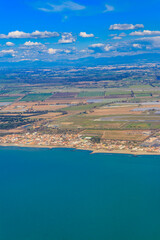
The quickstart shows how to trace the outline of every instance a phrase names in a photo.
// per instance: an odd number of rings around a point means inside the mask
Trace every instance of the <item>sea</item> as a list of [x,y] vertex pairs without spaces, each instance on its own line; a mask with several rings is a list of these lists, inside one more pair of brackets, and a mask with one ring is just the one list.
[[72,149],[46,149],[6,147],[0,147],[0,240],[160,240],[160,156],[136,156],[124,154],[105,154],[103,153],[93,154],[89,151],[76,150]]

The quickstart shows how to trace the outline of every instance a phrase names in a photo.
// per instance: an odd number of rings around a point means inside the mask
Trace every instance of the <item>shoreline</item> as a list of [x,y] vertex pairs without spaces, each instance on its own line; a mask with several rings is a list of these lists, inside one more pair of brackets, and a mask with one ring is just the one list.
[[0,144],[0,147],[10,147],[27,148],[34,148],[53,149],[61,148],[68,149],[82,150],[86,151],[90,151],[92,155],[93,154],[101,153],[112,154],[127,154],[135,156],[144,155],[160,155],[160,153],[156,152],[151,152],[139,151],[135,152],[131,151],[115,150],[108,151],[104,149],[95,149],[89,148],[83,149],[85,148],[79,148],[71,146],[63,146],[57,145],[53,146],[47,145],[35,145],[19,144]]

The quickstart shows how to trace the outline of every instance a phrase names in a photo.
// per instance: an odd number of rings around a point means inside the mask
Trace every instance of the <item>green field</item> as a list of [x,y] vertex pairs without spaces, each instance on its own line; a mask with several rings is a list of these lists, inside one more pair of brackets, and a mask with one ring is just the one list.
[[20,100],[22,101],[43,101],[52,95],[51,93],[42,93],[38,94],[29,94],[25,96]]
[[142,89],[140,90],[147,89],[152,89],[152,86],[151,85],[143,84],[145,85],[140,85],[136,84],[138,85],[131,85],[130,84],[129,89]]
[[153,122],[154,123],[149,123],[145,122],[147,123],[131,123],[125,126],[124,128],[131,129],[160,129],[160,125],[157,121],[157,123]]
[[104,96],[105,94],[105,92],[97,91],[87,91],[85,92],[80,92],[78,95],[78,97],[93,97]]
[[13,102],[20,97],[15,96],[17,97],[13,97],[3,96],[1,97],[0,98],[0,102]]
[[109,91],[108,93],[108,90],[105,94],[105,96],[114,95],[126,95],[131,94],[131,91],[123,91],[119,90],[121,91]]
[[135,96],[138,97],[146,97],[151,96],[151,93],[136,93]]

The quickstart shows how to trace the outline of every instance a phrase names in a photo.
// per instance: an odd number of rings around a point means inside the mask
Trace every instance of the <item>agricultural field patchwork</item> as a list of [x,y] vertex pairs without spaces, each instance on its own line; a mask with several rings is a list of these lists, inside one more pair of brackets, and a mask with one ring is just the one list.
[[130,141],[143,141],[149,136],[144,132],[146,131],[134,130],[102,130],[96,131],[98,130],[86,130],[81,133],[85,136],[93,137],[94,136],[100,136],[102,139],[107,140],[118,140],[125,141],[123,140]]
[[1,132],[17,132],[19,133],[32,132],[46,133],[51,135],[57,132],[62,135],[68,132],[74,134],[78,132],[83,137],[97,137],[102,141],[110,141],[114,140],[121,141],[137,141],[142,142],[152,134],[158,134],[160,127],[160,91],[158,66],[155,70],[147,67],[147,73],[145,66],[134,65],[128,68],[111,66],[102,68],[98,67],[95,69],[90,68],[68,69],[63,70],[50,68],[46,70],[40,69],[28,71],[17,70],[17,72],[10,70],[6,75],[5,71],[0,72],[0,111],[1,117],[0,128]]
[[15,101],[20,97],[16,96],[0,96],[0,102],[13,102]]
[[98,91],[100,92],[93,91],[90,91],[86,92],[80,92],[78,95],[78,97],[82,98],[83,97],[88,97],[86,98],[93,97],[101,97],[105,96],[105,92],[102,92]]
[[42,93],[38,94],[29,94],[25,96],[20,100],[26,102],[28,101],[32,101],[30,102],[35,101],[43,101],[50,97],[52,94],[50,93]]

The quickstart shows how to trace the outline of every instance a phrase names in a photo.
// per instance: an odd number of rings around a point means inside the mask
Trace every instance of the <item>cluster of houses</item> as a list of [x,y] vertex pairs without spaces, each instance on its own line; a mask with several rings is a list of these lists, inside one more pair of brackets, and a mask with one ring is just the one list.
[[24,134],[18,134],[6,135],[2,137],[0,137],[0,145],[14,145],[18,146],[49,147],[65,147],[83,149],[97,151],[103,151],[112,152],[116,151],[129,152],[137,152],[160,153],[160,144],[155,145],[155,141],[156,143],[158,142],[157,138],[153,137],[142,144],[132,142],[116,140],[102,140],[101,142],[97,143],[93,142],[91,137],[85,137],[79,134],[41,134],[37,132],[31,133],[28,132]]

